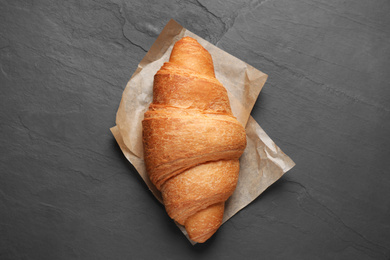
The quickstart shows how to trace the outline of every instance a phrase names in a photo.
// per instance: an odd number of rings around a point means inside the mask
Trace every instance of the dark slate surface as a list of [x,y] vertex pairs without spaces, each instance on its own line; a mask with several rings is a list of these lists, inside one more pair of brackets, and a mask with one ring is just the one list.
[[[246,259],[250,258],[275,259],[390,259],[390,23],[390,2],[386,0],[365,1],[361,0],[321,0],[209,1],[203,0],[181,1],[158,1],[88,0],[84,1],[2,0],[0,6],[0,259]],[[270,75],[252,114],[269,135],[298,165],[250,205],[231,219],[206,244],[192,246],[172,222],[122,155],[108,129],[115,124],[115,115],[125,85],[137,66],[164,26],[171,18],[230,53]]]

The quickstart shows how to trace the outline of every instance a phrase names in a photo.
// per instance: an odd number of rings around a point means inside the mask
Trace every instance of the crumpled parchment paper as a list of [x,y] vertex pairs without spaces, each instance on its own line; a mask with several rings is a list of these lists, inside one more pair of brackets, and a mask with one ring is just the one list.
[[[174,43],[183,37],[188,36],[195,38],[201,45],[209,51],[213,59],[217,79],[224,85],[228,92],[233,114],[246,127],[247,141],[247,146],[240,160],[240,172],[237,187],[234,193],[226,202],[223,223],[255,199],[272,184],[296,164],[285,154],[278,147],[250,115],[251,111],[260,92],[267,79],[267,75],[227,53],[184,28],[173,20],[170,20],[141,62],[125,88],[116,118],[116,126],[110,129],[126,158],[131,162],[157,199],[162,202],[161,194],[151,182],[148,177],[143,160],[142,129],[142,122],[144,115],[152,101],[153,80],[156,73],[164,63],[168,61]],[[183,226],[178,225],[184,234],[189,238]]]

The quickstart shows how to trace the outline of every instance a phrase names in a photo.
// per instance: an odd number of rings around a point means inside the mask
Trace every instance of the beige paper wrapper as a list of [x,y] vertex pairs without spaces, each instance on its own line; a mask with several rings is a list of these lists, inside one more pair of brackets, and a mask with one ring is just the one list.
[[[224,85],[228,92],[232,110],[236,118],[246,127],[247,141],[247,146],[240,160],[240,174],[236,190],[226,203],[223,223],[255,199],[286,172],[292,168],[295,164],[288,156],[284,154],[250,115],[251,111],[260,92],[267,79],[267,75],[227,53],[184,28],[173,20],[170,20],[141,62],[125,88],[117,114],[116,125],[111,130],[123,153],[136,169],[149,188],[158,200],[162,202],[161,194],[151,182],[148,177],[143,160],[142,129],[142,122],[144,115],[152,101],[153,80],[156,73],[169,58],[174,43],[183,37],[188,36],[195,38],[201,45],[209,51],[213,59],[217,79]],[[178,225],[184,234],[189,238],[183,226]]]

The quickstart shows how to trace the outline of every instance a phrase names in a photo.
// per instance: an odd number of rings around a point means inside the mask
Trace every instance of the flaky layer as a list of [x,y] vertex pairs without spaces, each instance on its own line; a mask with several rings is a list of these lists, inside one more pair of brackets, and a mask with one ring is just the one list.
[[185,225],[186,230],[189,235],[190,239],[197,242],[202,243],[204,242],[212,236],[222,224],[224,209],[224,202],[221,202],[210,206],[198,212],[191,216],[186,220]]
[[201,111],[217,112],[232,115],[226,89],[223,86],[217,79],[206,77],[186,68],[177,67],[177,65],[170,63],[165,63],[161,70],[156,74],[154,78],[153,101],[153,105],[159,105],[170,106],[179,108],[198,109]]
[[184,225],[187,218],[199,211],[219,202],[227,200],[235,190],[239,173],[239,162],[237,158],[236,160],[221,160],[202,164],[194,167],[173,178],[166,181],[162,188],[163,199],[167,212],[171,218],[175,219],[179,223]]
[[144,131],[143,139],[146,144],[144,152],[146,167],[151,180],[160,190],[163,183],[170,178],[186,170],[199,164],[212,161],[238,159],[245,148],[246,141],[246,137],[244,129],[234,118],[224,115],[203,115],[200,113],[192,113],[192,116],[183,112],[183,117],[173,117],[172,113],[164,113],[160,111],[158,117],[152,117],[154,112],[150,111],[145,117],[143,124]]

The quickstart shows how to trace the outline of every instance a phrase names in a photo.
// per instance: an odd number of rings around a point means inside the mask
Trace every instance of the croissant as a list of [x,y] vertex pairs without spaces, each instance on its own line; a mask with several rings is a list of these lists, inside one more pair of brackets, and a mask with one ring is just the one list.
[[175,43],[169,59],[154,76],[153,101],[144,115],[143,130],[144,159],[149,178],[161,193],[166,210],[169,216],[177,222],[185,227],[190,239],[196,242],[203,243],[215,233],[222,223],[225,202],[232,194],[236,187],[239,173],[239,159],[246,146],[246,136],[244,127],[239,123],[232,113],[226,89],[215,77],[213,61],[211,55],[194,39],[187,36]]

